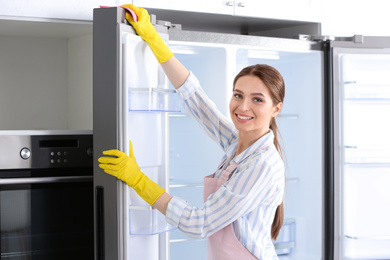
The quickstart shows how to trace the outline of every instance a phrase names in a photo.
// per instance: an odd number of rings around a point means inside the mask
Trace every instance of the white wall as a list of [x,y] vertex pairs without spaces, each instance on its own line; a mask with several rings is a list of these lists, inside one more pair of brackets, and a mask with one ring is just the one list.
[[322,34],[326,35],[345,36],[351,36],[356,34],[360,34],[368,36],[390,36],[390,17],[389,12],[390,2],[387,0],[322,0]]

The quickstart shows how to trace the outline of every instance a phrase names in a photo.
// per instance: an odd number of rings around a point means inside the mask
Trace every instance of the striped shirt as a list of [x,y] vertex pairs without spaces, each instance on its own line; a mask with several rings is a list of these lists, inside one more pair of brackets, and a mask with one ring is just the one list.
[[238,142],[238,131],[230,121],[219,112],[215,105],[206,95],[200,86],[196,77],[191,73],[184,84],[178,90],[187,111],[199,124],[204,131],[223,149],[224,153],[221,165],[215,173],[213,178],[218,178],[224,169],[229,165],[232,160],[239,164],[229,180],[214,193],[208,197],[201,208],[192,206],[182,199],[174,196],[169,203],[166,214],[166,219],[168,223],[179,228],[184,234],[196,238],[205,238],[213,234],[231,223],[238,240],[255,256],[263,260],[278,259],[271,238],[271,228],[277,206],[282,202],[285,184],[284,169],[284,164],[278,152],[273,143],[274,136],[272,130],[259,139],[243,152],[233,158]]

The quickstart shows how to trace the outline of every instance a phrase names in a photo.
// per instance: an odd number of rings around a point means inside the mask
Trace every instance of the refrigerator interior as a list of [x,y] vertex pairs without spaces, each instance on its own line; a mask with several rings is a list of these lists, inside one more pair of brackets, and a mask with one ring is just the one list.
[[340,63],[339,71],[340,101],[341,112],[340,117],[340,139],[339,143],[340,155],[340,173],[339,177],[340,201],[339,206],[340,227],[339,236],[341,246],[339,259],[390,259],[390,210],[387,205],[390,200],[390,191],[387,186],[390,181],[390,140],[389,135],[390,125],[387,119],[390,112],[390,81],[388,75],[390,68],[390,54],[371,50],[347,50],[339,49],[337,58]]
[[[264,49],[260,47],[172,41],[169,44],[176,57],[190,70],[196,75],[205,91],[223,113],[230,118],[228,110],[234,76],[244,67],[258,63],[266,63],[278,69],[284,77],[286,85],[285,102],[278,123],[285,154],[286,169],[285,222],[279,237],[275,243],[280,259],[321,259],[322,254],[323,184],[323,143],[322,55],[319,51],[300,52]],[[179,113],[169,113],[169,191],[171,195],[178,196],[187,200],[191,206],[202,206],[203,177],[214,172],[223,154],[219,147],[208,138],[197,125],[183,110]],[[206,239],[194,239],[184,235],[177,229],[170,232],[170,259],[206,259]]]

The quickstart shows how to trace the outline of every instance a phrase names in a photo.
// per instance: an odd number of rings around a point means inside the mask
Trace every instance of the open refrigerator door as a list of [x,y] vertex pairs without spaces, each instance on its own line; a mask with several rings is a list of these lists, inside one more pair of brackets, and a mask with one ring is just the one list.
[[[118,149],[129,154],[129,141],[133,143],[134,154],[141,169],[149,178],[168,190],[167,184],[168,174],[168,112],[177,111],[178,98],[175,90],[168,89],[167,81],[161,68],[147,44],[138,36],[130,25],[126,22],[124,9],[119,8],[94,9],[94,150],[95,157],[100,157],[102,151],[110,149]],[[173,228],[166,223],[163,215],[145,202],[126,184],[101,171],[98,167],[96,158],[94,168],[94,183],[96,191],[95,202],[95,241],[96,259],[120,259],[124,260],[139,259],[151,260],[164,259],[169,259],[167,249],[167,231]],[[163,30],[160,35],[167,38]]]
[[[125,28],[122,32],[122,91],[119,114],[121,118],[120,134],[123,151],[129,151],[129,141],[132,142],[135,157],[140,168],[150,179],[169,191],[168,182],[168,157],[169,153],[168,136],[169,130],[168,113],[180,111],[179,100],[175,90],[169,89],[166,77],[149,47],[140,37],[127,32]],[[166,223],[164,216],[156,209],[150,206],[137,195],[135,191],[122,182],[121,187],[122,210],[120,216],[123,227],[123,249],[124,259],[145,259],[149,260],[160,259],[168,259],[167,245],[167,236],[166,232],[175,228]],[[159,33],[163,37],[167,37],[167,34]],[[122,26],[128,28],[128,24]]]
[[335,259],[390,259],[390,208],[388,207],[390,199],[390,190],[388,186],[390,179],[390,124],[388,118],[390,111],[390,81],[388,75],[390,68],[390,49],[380,49],[335,48],[334,55],[336,76],[335,80],[336,88],[335,111],[337,111],[335,128],[336,136],[335,142],[336,162],[335,174],[336,194],[335,206],[336,218],[336,237],[335,242],[340,245],[336,252]]

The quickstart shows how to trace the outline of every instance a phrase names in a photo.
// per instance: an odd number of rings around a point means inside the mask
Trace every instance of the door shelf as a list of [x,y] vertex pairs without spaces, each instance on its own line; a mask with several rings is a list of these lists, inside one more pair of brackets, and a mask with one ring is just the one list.
[[275,250],[278,255],[286,255],[290,254],[295,246],[295,220],[293,219],[285,219],[283,225],[281,229],[278,237],[276,241],[274,241]]
[[129,111],[150,112],[181,112],[181,102],[175,90],[168,89],[154,88],[128,88],[128,103]]
[[344,91],[345,99],[354,100],[386,100],[390,101],[390,84],[370,84],[364,83],[362,84],[355,81],[351,81],[347,82],[344,82]]
[[383,146],[345,146],[345,163],[350,164],[390,164],[390,148]]
[[165,216],[156,209],[150,206],[129,206],[129,235],[153,235],[162,233],[176,229],[177,228],[169,224],[165,220]]

